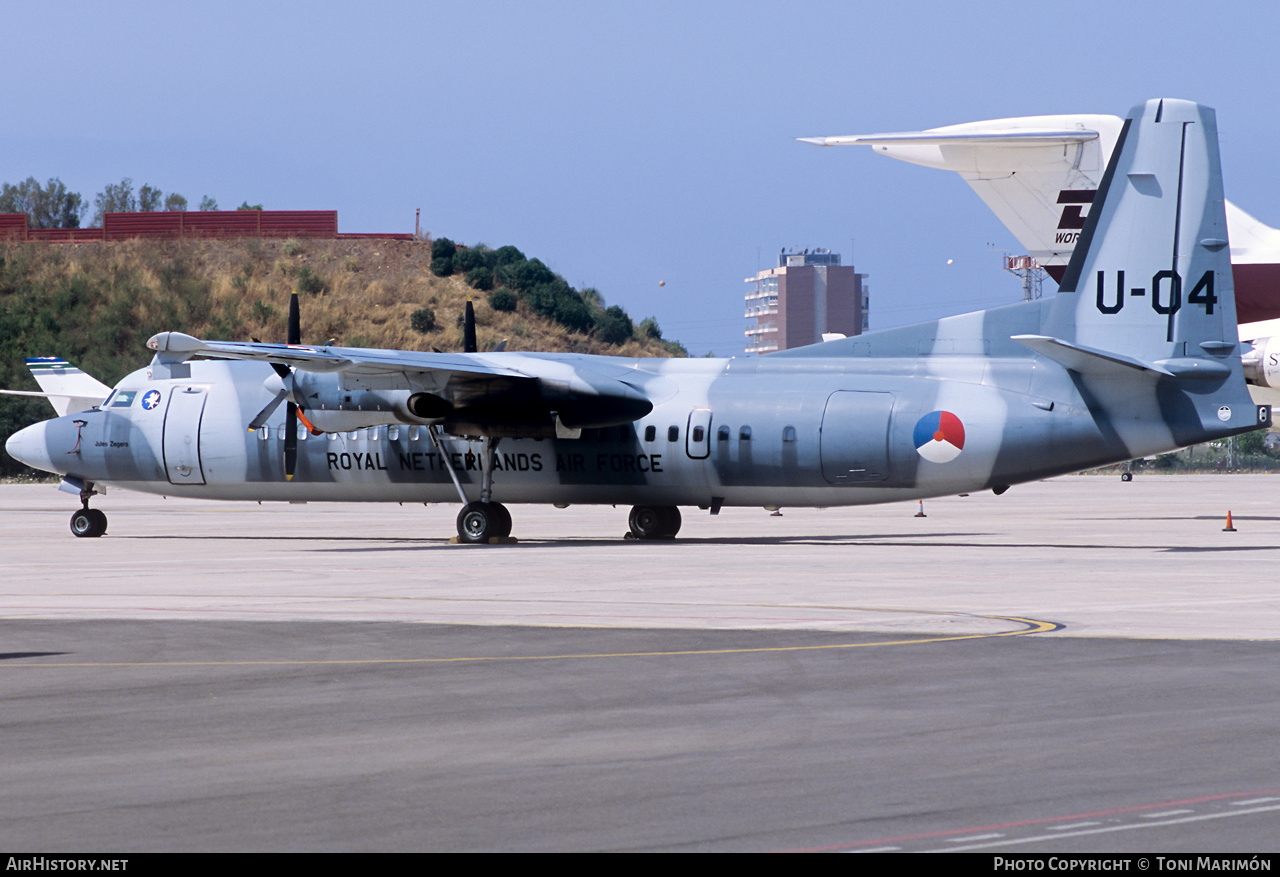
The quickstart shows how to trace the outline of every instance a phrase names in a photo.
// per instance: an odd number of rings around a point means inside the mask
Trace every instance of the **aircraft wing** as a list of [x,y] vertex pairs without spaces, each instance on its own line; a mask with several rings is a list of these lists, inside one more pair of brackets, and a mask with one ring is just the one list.
[[205,341],[177,332],[164,332],[150,338],[147,347],[162,355],[174,353],[173,362],[199,355],[221,359],[246,360],[279,363],[302,371],[319,373],[336,372],[373,377],[380,375],[394,375],[412,371],[472,374],[487,376],[530,377],[522,372],[484,362],[475,355],[375,349],[245,342]]
[[628,423],[646,415],[653,407],[645,392],[624,378],[635,375],[630,369],[591,364],[568,357],[509,354],[457,354],[395,350],[215,341],[204,341],[182,333],[168,332],[154,336],[147,344],[163,361],[178,362],[194,356],[275,363],[304,373],[337,373],[342,390],[423,392],[448,402],[448,417],[482,435],[498,428],[518,434],[522,424],[540,424],[553,415],[571,429]]

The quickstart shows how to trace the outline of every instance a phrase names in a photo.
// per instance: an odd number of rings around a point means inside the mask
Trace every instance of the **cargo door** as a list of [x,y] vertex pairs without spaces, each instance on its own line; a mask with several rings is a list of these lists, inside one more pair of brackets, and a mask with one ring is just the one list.
[[889,476],[888,436],[894,398],[890,392],[837,391],[829,396],[824,412],[820,437],[821,468],[825,480],[833,484],[857,485],[886,481]]
[[174,484],[205,484],[200,457],[200,435],[202,418],[208,393],[205,387],[193,386],[179,386],[172,390],[165,416],[163,444],[165,462],[169,481]]

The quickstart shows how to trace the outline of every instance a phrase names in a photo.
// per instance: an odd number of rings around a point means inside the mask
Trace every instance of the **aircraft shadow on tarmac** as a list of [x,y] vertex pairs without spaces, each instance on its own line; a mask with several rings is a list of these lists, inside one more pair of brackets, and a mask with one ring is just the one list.
[[[1218,546],[1155,546],[1144,543],[1118,544],[982,541],[976,539],[997,537],[992,532],[975,532],[878,534],[863,536],[854,534],[775,536],[685,537],[675,540],[644,541],[605,537],[527,538],[509,544],[487,545],[462,545],[451,543],[439,537],[369,536],[289,536],[286,541],[291,544],[316,543],[315,550],[352,554],[391,551],[449,551],[514,549],[529,551],[541,548],[601,548],[635,545],[637,551],[649,551],[664,546],[688,550],[703,546],[826,546],[970,549],[990,548],[1002,551],[1010,549],[1095,551],[1100,549],[1148,552],[1154,551],[1179,552],[1253,551],[1274,546],[1250,543]],[[180,540],[187,543],[210,541],[281,542],[281,536],[229,535],[149,534],[114,538],[133,540]],[[341,543],[360,543],[355,546]]]

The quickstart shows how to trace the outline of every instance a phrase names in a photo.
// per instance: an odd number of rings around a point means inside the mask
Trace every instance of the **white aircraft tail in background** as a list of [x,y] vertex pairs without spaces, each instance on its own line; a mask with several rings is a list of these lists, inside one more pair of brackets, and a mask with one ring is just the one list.
[[[821,146],[862,145],[890,158],[958,173],[1007,227],[1031,256],[1056,282],[1060,282],[1085,223],[1096,192],[1124,121],[1112,115],[1069,114],[1010,118],[967,123],[913,132],[809,138],[801,140]],[[1226,209],[1238,319],[1243,324],[1280,318],[1280,230],[1268,226],[1228,201]],[[1244,330],[1242,338],[1258,338],[1257,330]]]
[[[1125,120],[1110,115],[1069,114],[1009,118],[967,123],[913,132],[809,138],[800,139],[820,146],[863,145],[882,155],[911,163],[958,173],[1027,250],[1027,254],[1056,282],[1061,283],[1086,221]],[[1240,340],[1251,342],[1253,350],[1244,356],[1244,367],[1256,402],[1280,405],[1280,229],[1272,228],[1226,200],[1225,207]]]
[[2,394],[47,398],[59,417],[91,409],[102,404],[112,389],[59,357],[26,358],[26,364],[42,391],[0,390]]

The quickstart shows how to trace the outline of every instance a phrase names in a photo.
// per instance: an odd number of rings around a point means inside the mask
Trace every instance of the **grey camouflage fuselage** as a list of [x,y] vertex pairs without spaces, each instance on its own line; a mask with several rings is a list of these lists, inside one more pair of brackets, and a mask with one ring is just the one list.
[[[1251,404],[1240,364],[1213,111],[1186,102],[1153,101],[1138,108],[1122,134],[1059,294],[1045,299],[753,358],[660,360],[529,353],[441,354],[303,347],[290,359],[277,346],[198,341],[173,333],[155,338],[156,361],[122,380],[105,406],[37,424],[9,439],[9,452],[31,465],[83,481],[161,494],[221,499],[319,501],[449,501],[457,497],[450,469],[466,491],[478,491],[481,443],[465,435],[496,435],[491,499],[506,503],[681,505],[837,506],[914,499],[1010,485],[1197,444],[1266,425],[1270,412]],[[295,478],[285,481],[281,451],[284,416],[278,410],[256,434],[244,428],[273,396],[271,360],[297,369],[291,393],[326,434],[300,440]],[[405,402],[417,392],[452,406],[452,433],[433,444],[426,427],[445,420],[408,414]],[[502,414],[527,402],[536,415],[575,411],[576,429],[521,433],[523,419]],[[190,360],[192,355],[225,356],[231,360]]]

